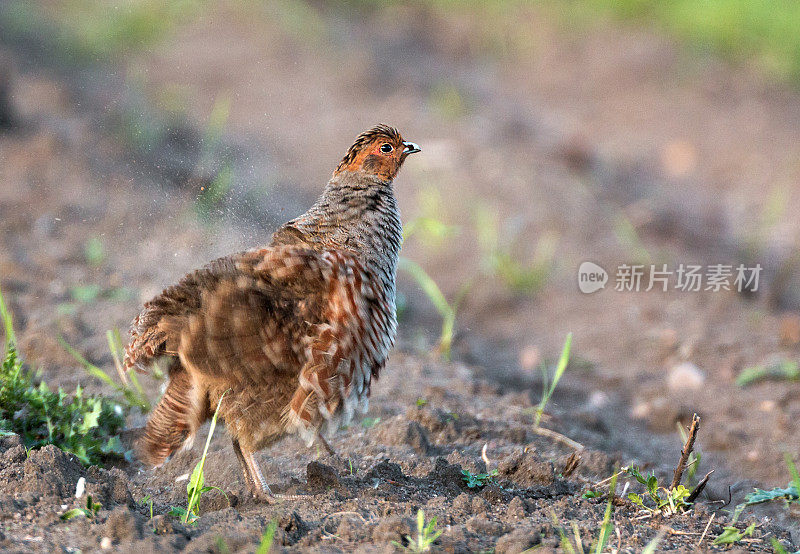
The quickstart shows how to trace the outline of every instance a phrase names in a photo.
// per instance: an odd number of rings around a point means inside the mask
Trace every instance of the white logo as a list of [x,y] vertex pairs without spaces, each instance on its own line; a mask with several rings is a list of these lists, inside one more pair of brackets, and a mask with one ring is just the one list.
[[605,287],[608,280],[608,273],[602,267],[592,262],[586,261],[580,264],[578,271],[578,285],[581,292],[587,294],[593,293]]

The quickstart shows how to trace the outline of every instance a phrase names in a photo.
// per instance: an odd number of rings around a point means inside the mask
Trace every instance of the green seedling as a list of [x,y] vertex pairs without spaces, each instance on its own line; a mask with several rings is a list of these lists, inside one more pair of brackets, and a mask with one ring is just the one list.
[[625,473],[634,478],[647,489],[645,494],[629,493],[628,498],[632,503],[640,508],[652,513],[660,513],[666,515],[676,514],[691,507],[685,500],[691,495],[691,491],[682,485],[669,489],[660,485],[655,474],[644,475],[635,467],[624,468]]
[[792,479],[792,481],[784,488],[777,487],[769,490],[764,490],[756,488],[744,498],[744,502],[738,505],[734,512],[733,523],[736,523],[744,509],[750,506],[773,501],[784,501],[787,505],[793,503],[800,503],[800,474],[791,456],[785,452],[784,459]]
[[489,275],[498,277],[511,291],[521,294],[532,295],[541,289],[552,271],[557,243],[556,236],[547,233],[539,237],[531,263],[522,264],[514,253],[514,248],[518,240],[518,232],[510,231],[501,232],[501,225],[496,214],[484,207],[474,211],[473,219],[482,255],[482,264]]
[[432,186],[419,190],[417,202],[420,209],[420,215],[403,224],[403,238],[404,242],[414,237],[428,250],[439,250],[450,239],[458,235],[461,229],[457,226],[448,224],[441,220],[441,214],[445,212],[444,202],[438,189]]
[[363,419],[361,423],[362,427],[368,429],[380,423],[381,419],[380,417],[373,418],[369,417]]
[[653,258],[645,246],[636,227],[633,223],[622,210],[618,210],[613,220],[614,226],[614,232],[620,245],[630,252],[633,260],[638,263],[647,265],[651,263]]
[[277,520],[272,520],[266,529],[262,537],[259,545],[256,551],[256,554],[268,554],[272,547],[274,540],[275,535],[277,528]]
[[138,408],[144,413],[149,412],[152,407],[146,395],[135,374],[131,371],[130,378],[123,369],[121,358],[122,344],[119,332],[116,328],[114,331],[109,330],[106,334],[109,347],[121,383],[117,382],[101,368],[91,363],[61,337],[58,338],[59,342],[66,351],[79,363],[86,373],[109,386],[122,396],[129,406]]
[[33,373],[26,368],[15,347],[15,338],[11,316],[0,293],[0,314],[6,334],[6,349],[0,369],[0,430],[20,435],[26,449],[52,444],[74,455],[85,464],[99,464],[106,456],[121,456],[125,452],[117,434],[124,424],[125,409],[117,403],[101,397],[84,395],[82,387],[77,387],[73,395],[68,394],[60,388],[52,392],[43,380],[35,384]]
[[[142,506],[149,506],[149,520],[151,524],[154,517],[154,512],[153,501],[151,495],[148,495],[138,502]],[[155,527],[153,527],[154,534],[156,531]]]
[[405,539],[408,544],[404,545],[396,541],[391,541],[394,546],[410,552],[426,552],[430,551],[433,544],[444,531],[436,529],[437,518],[433,517],[426,525],[423,509],[419,509],[417,513],[417,536],[415,539],[407,535]]
[[[613,510],[613,501],[618,477],[621,472],[615,471],[611,478],[611,482],[609,488],[609,496],[604,515],[594,546],[590,547],[589,552],[593,551],[597,554],[602,553],[611,535],[612,526],[611,517]],[[553,524],[560,536],[560,543],[561,549],[569,554],[586,554],[580,534],[580,531],[576,522],[572,521],[572,528],[574,540],[568,538],[564,530],[560,525],[557,517],[554,511],[551,511],[551,515]]]
[[[782,544],[775,537],[771,537],[771,546],[772,544],[774,554],[790,554]],[[797,551],[792,554],[800,554],[800,551]]]
[[13,320],[11,312],[8,309],[6,305],[1,290],[0,293],[0,318],[2,319],[5,337],[5,349],[7,352],[14,348],[16,344],[16,338],[13,326]]
[[735,526],[728,526],[724,527],[722,533],[713,540],[713,544],[718,545],[729,545],[734,544],[742,540],[743,538],[752,536],[756,525],[754,522],[743,531],[739,531]]
[[84,245],[84,256],[88,265],[97,267],[100,266],[105,259],[105,249],[102,240],[97,237],[91,237]]
[[456,295],[452,303],[448,302],[441,290],[432,278],[425,272],[423,268],[413,261],[400,257],[399,262],[399,269],[409,274],[423,291],[439,313],[442,318],[442,325],[439,343],[437,348],[445,359],[450,359],[452,343],[454,336],[456,313],[461,303],[472,286],[472,282],[464,284]]
[[462,477],[468,488],[481,488],[489,484],[495,483],[495,479],[498,474],[498,470],[492,470],[491,472],[474,474],[465,469],[462,472]]
[[60,516],[60,519],[67,521],[75,517],[82,516],[86,517],[88,519],[94,519],[101,508],[101,504],[94,502],[92,496],[87,496],[85,507],[75,508],[69,510]]
[[226,393],[223,393],[219,400],[210,425],[209,431],[201,459],[195,467],[187,484],[187,505],[186,509],[179,507],[173,507],[169,510],[170,515],[181,517],[184,524],[194,524],[199,518],[199,511],[198,506],[200,499],[203,494],[212,490],[217,490],[223,493],[227,497],[221,489],[217,487],[205,485],[204,468],[207,456],[208,449],[216,427],[220,407],[224,398]]
[[737,376],[736,383],[739,387],[744,387],[763,380],[796,380],[800,379],[800,365],[795,361],[783,359],[768,365],[759,365],[746,368]]
[[534,419],[534,429],[538,428],[546,406],[553,394],[568,365],[570,356],[572,337],[572,333],[568,333],[553,378],[549,380],[546,367],[542,364],[543,386],[541,399],[535,410]]

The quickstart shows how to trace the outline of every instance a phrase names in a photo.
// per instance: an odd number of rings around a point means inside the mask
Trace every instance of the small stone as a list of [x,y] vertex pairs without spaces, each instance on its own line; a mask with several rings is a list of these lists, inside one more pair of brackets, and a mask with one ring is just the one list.
[[638,401],[629,409],[629,414],[632,419],[645,419],[649,416],[650,412],[650,403],[643,401]]
[[402,543],[404,536],[411,535],[411,525],[407,519],[400,516],[391,516],[381,519],[372,531],[372,539],[375,544],[389,544],[393,541]]
[[503,525],[498,522],[492,521],[481,515],[477,515],[470,518],[466,523],[466,528],[471,532],[480,535],[485,535],[496,536],[502,534],[503,530]]
[[472,513],[477,514],[484,514],[490,510],[491,508],[490,504],[483,498],[479,496],[472,497],[471,505],[471,509]]
[[699,390],[703,385],[705,381],[705,376],[704,372],[691,362],[685,362],[671,368],[667,380],[670,390],[675,391],[688,391]]
[[509,518],[520,520],[524,519],[526,514],[524,501],[520,497],[516,496],[511,501],[508,505],[506,512],[506,516]]
[[526,371],[530,371],[538,367],[541,360],[541,354],[539,348],[533,345],[529,345],[522,349],[519,355],[520,366]]
[[552,462],[539,461],[536,456],[534,451],[529,450],[507,458],[501,461],[498,468],[500,475],[504,476],[511,480],[516,484],[523,487],[542,486],[552,485],[554,478],[554,470]]
[[110,550],[112,547],[112,541],[110,537],[103,537],[100,542],[100,548],[103,550]]
[[312,460],[307,466],[307,480],[309,488],[313,490],[318,490],[325,491],[339,486],[339,479],[334,468]]
[[109,515],[105,525],[105,530],[106,535],[110,540],[119,542],[139,539],[142,534],[142,529],[141,522],[137,520],[133,513],[125,508],[120,507],[113,510]]
[[697,165],[697,151],[693,144],[685,140],[676,140],[667,144],[663,149],[661,153],[661,165],[666,174],[672,177],[677,178],[686,176],[693,172]]
[[458,512],[471,513],[471,497],[466,493],[461,493],[452,501],[452,508]]
[[529,529],[517,529],[499,538],[495,546],[495,554],[514,554],[530,550],[541,543],[541,534],[537,531]]

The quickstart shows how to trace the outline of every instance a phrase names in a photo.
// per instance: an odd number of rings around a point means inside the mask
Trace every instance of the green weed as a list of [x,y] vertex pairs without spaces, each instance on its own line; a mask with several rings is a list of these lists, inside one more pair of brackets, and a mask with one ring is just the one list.
[[60,516],[60,520],[69,520],[75,517],[82,516],[86,517],[88,519],[94,519],[101,508],[101,504],[93,501],[93,496],[87,496],[85,507],[75,508],[69,510]]
[[597,16],[606,14],[624,20],[631,20],[660,28],[690,47],[712,51],[732,61],[753,63],[765,73],[776,78],[800,83],[800,35],[796,32],[800,25],[800,4],[791,0],[781,0],[774,2],[763,2],[759,0],[710,0],[702,2],[691,0],[669,0],[658,2],[643,0],[580,0],[569,4],[570,10],[564,12],[562,3],[550,3],[553,7],[557,6],[561,15],[593,22],[603,19]]
[[404,545],[396,541],[392,541],[392,545],[410,552],[426,552],[430,551],[433,544],[444,531],[436,529],[437,518],[433,517],[426,525],[423,509],[419,509],[417,513],[417,537],[413,538],[406,535],[405,539],[408,544]]
[[800,365],[795,361],[786,359],[782,359],[768,365],[760,365],[748,367],[742,370],[736,379],[736,384],[741,387],[744,387],[763,380],[796,380],[800,379]]
[[77,387],[73,395],[68,394],[60,388],[52,392],[44,381],[34,384],[34,377],[17,354],[12,319],[0,292],[0,314],[6,334],[6,346],[0,373],[0,430],[20,435],[27,449],[53,444],[61,449],[74,455],[85,464],[98,464],[106,456],[120,456],[125,452],[117,434],[124,424],[124,408],[120,404],[101,397],[84,395],[82,387]]
[[220,407],[224,398],[226,393],[223,393],[219,400],[214,414],[211,423],[201,459],[195,467],[187,484],[187,506],[185,509],[181,507],[170,507],[169,514],[181,518],[184,524],[192,524],[196,522],[199,517],[199,511],[198,506],[200,499],[203,494],[212,490],[217,490],[223,493],[227,497],[221,489],[217,487],[205,485],[204,468],[207,456],[208,449],[216,427]]
[[[597,538],[590,550],[597,554],[601,554],[611,535],[612,526],[611,515],[613,511],[613,501],[618,477],[621,472],[615,471],[612,476],[609,488],[609,496],[605,511],[603,520],[599,529]],[[586,550],[584,548],[577,523],[573,521],[572,526],[574,541],[568,537],[563,529],[560,525],[557,517],[554,511],[551,511],[551,515],[553,524],[560,536],[560,545],[562,550],[570,554],[585,554]]]
[[272,547],[274,540],[275,535],[277,528],[277,520],[272,520],[266,529],[262,537],[259,545],[256,551],[256,554],[268,554]]
[[98,237],[91,237],[84,245],[84,256],[88,265],[98,267],[105,259],[106,255],[104,246],[102,240]]
[[373,418],[371,417],[367,417],[363,419],[362,418],[361,425],[366,429],[368,429],[380,423],[381,419],[380,417]]
[[55,54],[66,60],[77,62],[115,59],[124,53],[147,47],[162,38],[177,25],[195,15],[206,2],[202,0],[177,0],[170,2],[160,2],[156,0],[129,0],[122,6],[112,10],[103,0],[63,0],[36,4],[19,0],[12,0],[5,9],[4,16],[11,21],[13,34],[34,34],[48,38],[55,48]]
[[553,378],[550,380],[547,373],[546,366],[542,365],[543,385],[542,396],[539,403],[535,409],[534,420],[534,429],[538,428],[546,406],[553,394],[568,365],[570,355],[572,339],[572,333],[568,333]]
[[474,474],[465,469],[462,472],[462,477],[468,488],[481,488],[489,484],[494,483],[498,473],[497,469],[490,471],[492,472]]
[[[772,544],[774,554],[790,554],[786,549],[775,537],[771,537],[771,546]],[[798,551],[793,554],[800,554],[800,551]]]
[[478,208],[472,215],[483,259],[484,269],[491,275],[497,276],[513,292],[529,295],[535,294],[543,287],[552,271],[557,241],[553,235],[545,234],[538,239],[532,261],[526,264],[520,262],[514,252],[515,245],[518,240],[518,233],[508,229],[503,230],[497,216],[486,208]]
[[646,488],[646,493],[642,494],[634,493],[629,493],[628,498],[633,504],[649,512],[667,515],[677,514],[691,507],[686,501],[690,496],[692,491],[680,484],[673,488],[668,488],[660,485],[655,474],[644,475],[635,467],[623,468],[627,474],[635,479]]
[[462,286],[452,303],[448,302],[438,285],[424,270],[420,265],[410,260],[400,257],[398,268],[409,274],[423,291],[439,313],[442,318],[442,328],[437,348],[445,359],[450,359],[455,329],[455,321],[458,308],[472,286],[472,282],[467,283]]
[[88,374],[111,387],[122,396],[127,404],[138,408],[144,413],[149,412],[152,407],[135,373],[126,374],[122,365],[121,354],[123,348],[119,330],[115,329],[106,332],[109,347],[121,383],[118,383],[102,369],[91,363],[61,337],[58,339],[63,348],[79,363]]
[[773,501],[784,501],[787,505],[793,503],[800,503],[800,474],[790,454],[785,453],[784,458],[792,480],[785,488],[776,487],[769,490],[764,490],[756,488],[744,498],[744,502],[738,505],[734,512],[733,522],[736,523],[744,509],[750,506]]
[[438,189],[431,186],[420,190],[417,197],[417,203],[421,214],[403,224],[403,237],[405,241],[415,236],[426,249],[435,250],[441,249],[447,240],[457,236],[460,231],[460,227],[445,223],[441,218],[445,211],[444,202]]
[[729,545],[737,543],[746,537],[752,536],[756,526],[754,522],[743,531],[739,531],[735,526],[725,526],[721,534],[716,537],[713,541],[713,544],[718,545]]

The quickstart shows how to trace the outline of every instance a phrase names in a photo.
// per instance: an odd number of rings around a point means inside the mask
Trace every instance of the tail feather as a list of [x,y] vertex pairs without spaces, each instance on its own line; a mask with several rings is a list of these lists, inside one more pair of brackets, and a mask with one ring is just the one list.
[[198,414],[194,413],[197,409],[192,400],[193,385],[187,372],[176,358],[169,370],[169,383],[161,399],[148,420],[143,437],[138,441],[136,448],[139,459],[151,466],[157,467],[164,463],[178,448],[191,443],[198,425]]

